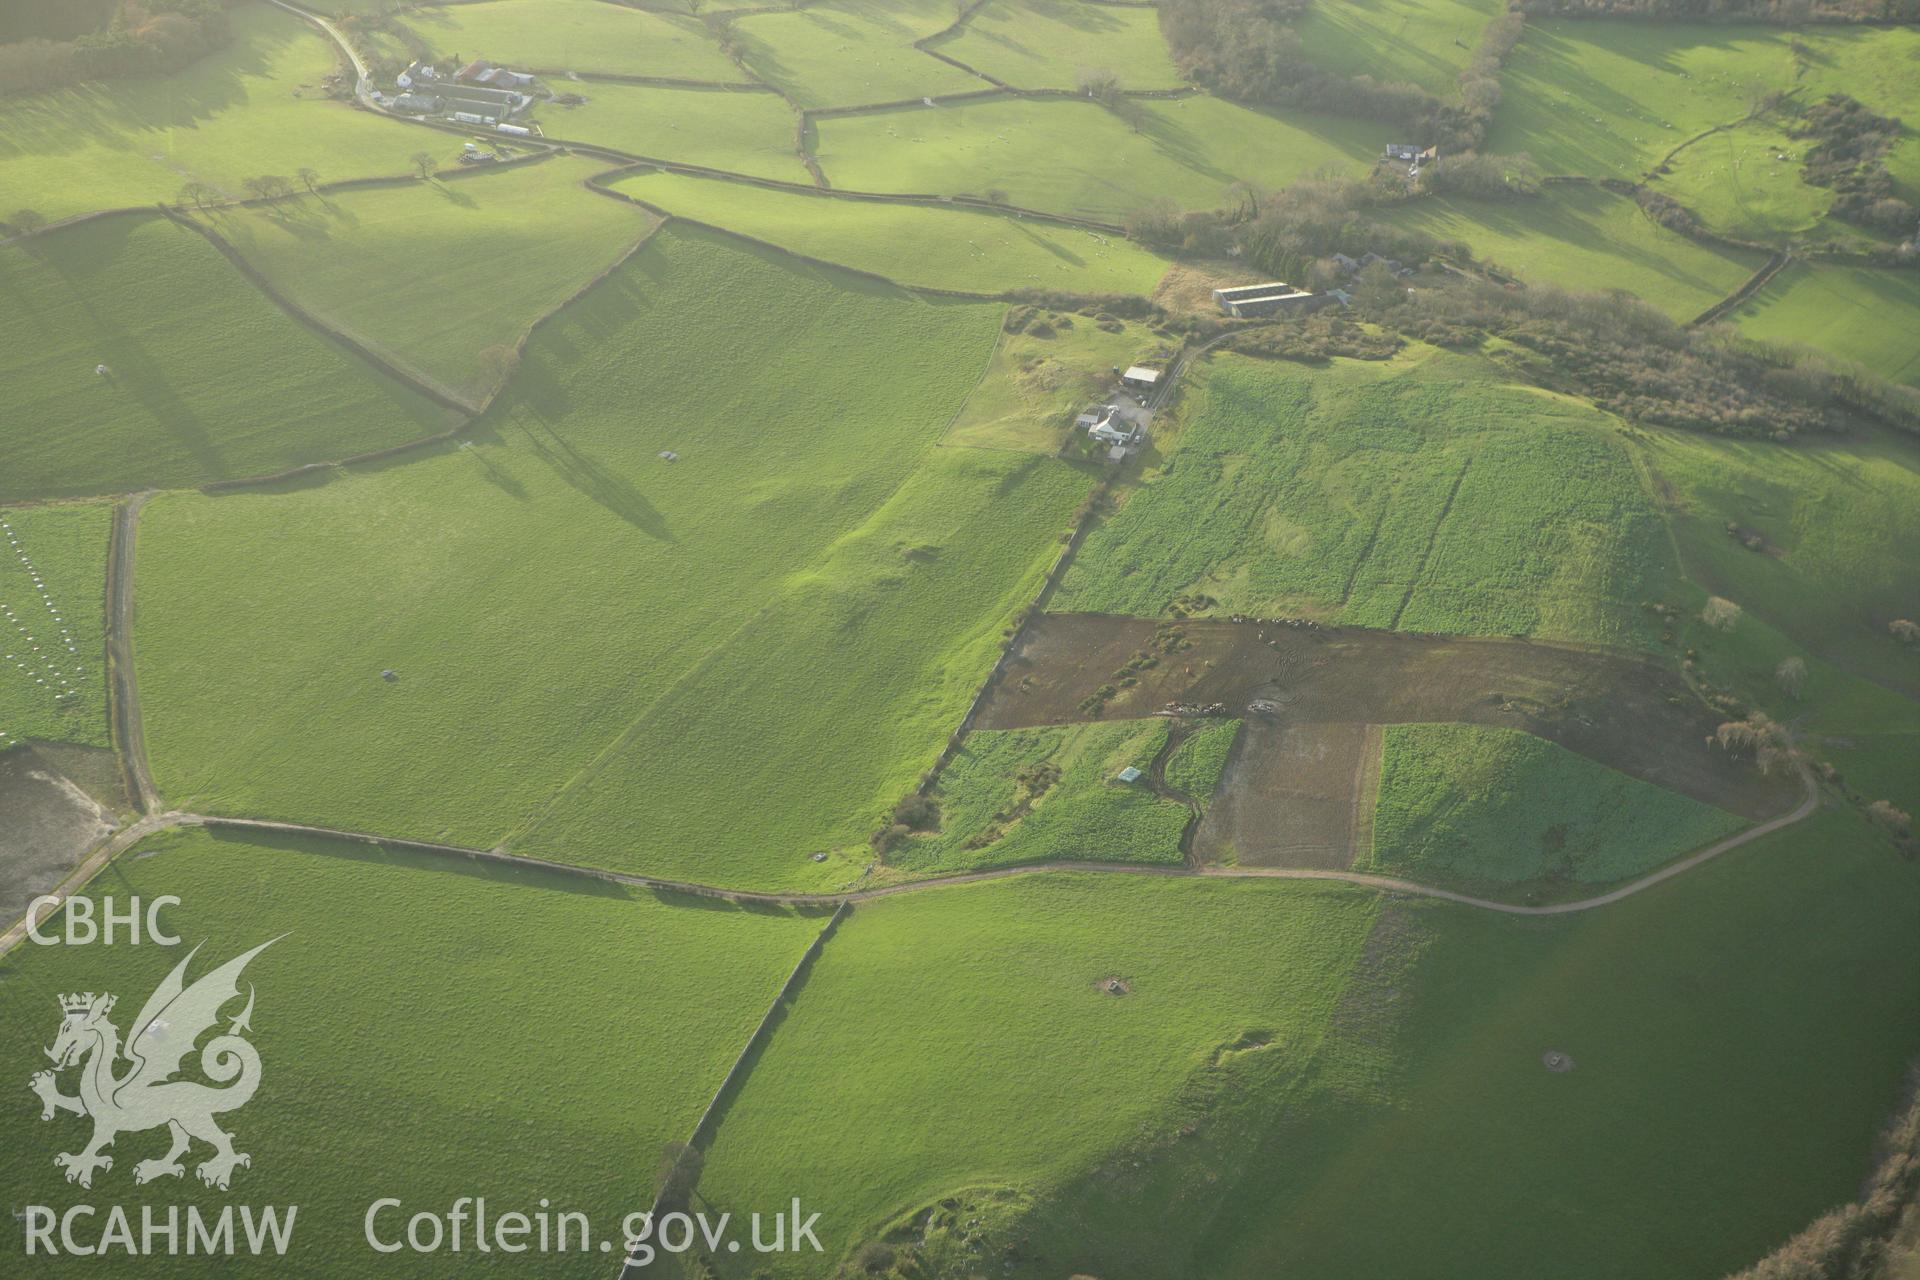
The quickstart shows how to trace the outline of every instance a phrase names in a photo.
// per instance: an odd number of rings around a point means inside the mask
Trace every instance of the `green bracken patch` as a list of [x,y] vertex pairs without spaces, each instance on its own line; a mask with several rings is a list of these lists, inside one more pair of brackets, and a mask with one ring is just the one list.
[[1515,730],[1460,724],[1408,724],[1385,726],[1371,849],[1355,867],[1456,888],[1490,889],[1507,895],[1523,885],[1561,894],[1630,878],[1739,829],[1739,817],[1614,771],[1556,745]]

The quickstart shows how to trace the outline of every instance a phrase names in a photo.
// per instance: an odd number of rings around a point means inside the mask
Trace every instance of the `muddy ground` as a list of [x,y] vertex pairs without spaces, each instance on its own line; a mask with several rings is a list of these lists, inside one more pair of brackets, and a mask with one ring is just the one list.
[[20,747],[0,754],[0,924],[10,924],[22,916],[32,898],[58,885],[79,863],[89,848],[118,826],[113,781],[118,769],[110,752]]
[[[1187,647],[1162,655],[1101,707],[1100,719],[1144,716],[1179,707],[1247,717],[1222,789],[1194,841],[1198,859],[1264,865],[1346,867],[1367,829],[1377,753],[1367,727],[1393,723],[1467,722],[1525,730],[1628,774],[1759,821],[1789,810],[1798,795],[1791,778],[1768,778],[1706,741],[1723,718],[1699,702],[1676,673],[1636,658],[1521,640],[1422,636],[1388,632],[1205,620],[1176,623]],[[1141,652],[1165,647],[1164,622],[1096,615],[1047,615],[1032,625],[978,712],[975,726],[990,729],[1068,723],[1090,718],[1082,704]]]

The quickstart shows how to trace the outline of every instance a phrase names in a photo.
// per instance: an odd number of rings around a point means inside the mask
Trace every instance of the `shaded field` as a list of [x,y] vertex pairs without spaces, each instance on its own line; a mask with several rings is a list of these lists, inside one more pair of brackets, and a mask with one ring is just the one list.
[[[1601,912],[1543,923],[1319,885],[1041,875],[863,904],[843,927],[721,1127],[700,1190],[719,1209],[740,1209],[776,1194],[835,1199],[826,1257],[779,1259],[774,1276],[828,1275],[864,1239],[883,1238],[924,1266],[1002,1255],[1013,1277],[1260,1277],[1302,1275],[1725,1274],[1850,1193],[1915,1046],[1920,980],[1920,876],[1848,815],[1834,813]],[[856,1108],[870,1131],[904,1136],[879,1144],[832,1121]],[[1576,1069],[1559,1075],[1541,1065],[1546,1050],[1569,1053]],[[1130,985],[1122,996],[1097,986],[1111,976]]]
[[32,207],[52,220],[86,211],[173,200],[185,182],[200,180],[233,197],[245,196],[244,180],[267,173],[291,176],[301,167],[313,167],[327,180],[407,172],[409,156],[423,147],[447,159],[458,149],[448,137],[398,125],[325,98],[320,80],[336,68],[331,44],[305,22],[268,4],[251,4],[230,13],[234,42],[175,75],[104,82],[0,100],[0,209]]
[[[594,291],[539,329],[515,378],[470,443],[271,492],[155,499],[142,520],[137,636],[148,737],[160,786],[173,804],[488,847],[510,836],[526,851],[709,882],[830,888],[858,873],[872,824],[930,763],[993,661],[1001,627],[1030,597],[1091,477],[1054,460],[933,448],[991,352],[1001,308],[936,302],[752,248],[721,234],[669,228]],[[845,844],[849,852],[815,864],[808,854]]]
[[570,141],[598,144],[634,154],[802,183],[810,179],[794,149],[794,117],[790,108],[775,94],[740,90],[669,88],[590,80],[570,87],[588,100],[574,107],[542,102],[534,112],[548,135]]
[[[1912,59],[1920,34],[1895,28],[1787,27],[1751,24],[1545,19],[1532,22],[1502,71],[1503,100],[1484,148],[1491,152],[1529,151],[1547,172],[1638,179],[1675,148],[1708,128],[1736,124],[1769,92],[1797,90],[1803,102],[1841,90],[1886,115],[1911,115]],[[1904,140],[1894,167],[1912,179],[1920,154],[1920,137]]]
[[678,215],[721,226],[815,257],[876,273],[909,285],[989,293],[1020,289],[1042,289],[1082,293],[1150,294],[1168,265],[1167,260],[1118,236],[978,210],[856,201],[657,171],[620,178],[613,188]]
[[1250,110],[1205,95],[1176,100],[1142,102],[1144,129],[1138,133],[1101,106],[1084,100],[1001,97],[818,120],[818,159],[833,184],[847,189],[986,196],[999,191],[1014,205],[1111,221],[1161,196],[1191,207],[1213,207],[1237,178],[1275,187],[1328,166],[1358,174],[1376,152],[1385,127],[1348,120],[1292,118]]
[[1794,640],[1803,649],[1860,676],[1919,695],[1920,677],[1914,652],[1888,633],[1892,620],[1920,617],[1920,445],[1892,433],[1861,434],[1848,441],[1812,444],[1788,450],[1676,432],[1646,433],[1638,442],[1658,485],[1691,579],[1706,593],[1726,597]]
[[1439,198],[1414,201],[1384,212],[1382,220],[1444,239],[1464,241],[1480,260],[1532,283],[1584,291],[1627,290],[1679,320],[1689,320],[1737,289],[1764,262],[1764,255],[1706,245],[1664,229],[1643,214],[1634,200],[1597,186],[1565,185],[1547,188],[1541,199],[1500,202]]
[[974,12],[960,33],[931,47],[1007,84],[1023,88],[1076,89],[1087,71],[1111,71],[1124,88],[1169,89],[1182,84],[1151,7],[1120,7],[1077,0],[990,0]]
[[201,235],[157,217],[134,214],[98,220],[0,250],[0,376],[6,383],[13,420],[0,434],[0,497],[61,496],[191,484],[270,473],[301,464],[347,456],[435,434],[453,423],[448,411],[294,320],[259,292]]
[[743,61],[754,73],[808,107],[881,103],[985,88],[986,81],[911,47],[914,41],[941,31],[954,21],[954,7],[939,0],[890,0],[884,5],[863,4],[853,0],[825,0],[788,13],[756,13],[736,20]]
[[939,831],[909,837],[885,856],[888,867],[918,875],[1056,859],[1179,863],[1179,840],[1189,814],[1183,804],[1155,795],[1143,781],[1120,783],[1114,775],[1130,765],[1146,773],[1168,739],[1169,720],[1147,720],[971,733],[930,794],[940,807]]
[[[70,1114],[41,1125],[38,1100],[20,1086],[8,1112],[21,1136],[0,1159],[0,1192],[12,1203],[65,1207],[112,1195],[138,1223],[140,1206],[194,1205],[211,1214],[230,1200],[301,1206],[289,1257],[223,1261],[223,1274],[346,1274],[366,1268],[362,1220],[374,1197],[450,1205],[457,1196],[488,1194],[497,1205],[546,1195],[555,1207],[585,1211],[601,1234],[651,1195],[654,1158],[665,1141],[684,1138],[822,918],[788,911],[735,909],[515,868],[456,864],[323,841],[244,842],[193,830],[151,837],[94,881],[89,897],[178,896],[164,922],[200,950],[191,977],[277,936],[242,978],[257,1000],[250,1038],[262,1058],[261,1087],[246,1107],[221,1118],[253,1163],[236,1171],[231,1194],[204,1188],[191,1169],[208,1151],[197,1145],[185,1177],[135,1186],[133,1165],[166,1149],[164,1132],[123,1132],[91,1191],[64,1182],[50,1155],[83,1144],[87,1122]],[[27,947],[0,962],[0,1064],[24,1086],[58,1027],[58,993],[108,989],[120,996],[113,1018],[125,1034],[146,997],[189,947]],[[205,1258],[99,1256],[89,1268],[113,1275],[203,1275]],[[545,1257],[543,1275],[604,1276],[606,1256],[597,1249]],[[467,1274],[472,1250],[409,1262],[410,1274]],[[504,1122],[472,1124],[477,1107]]]
[[1359,849],[1354,868],[1459,888],[1507,890],[1526,885],[1553,897],[1634,878],[1679,855],[1733,833],[1745,824],[1735,815],[1613,771],[1544,740],[1513,730],[1462,724],[1386,725],[1370,847]]
[[1789,138],[1785,124],[1775,116],[1765,116],[1697,140],[1677,156],[1654,185],[1659,191],[1680,202],[1711,231],[1747,240],[1783,240],[1810,232],[1820,225],[1834,197],[1830,189],[1813,186],[1801,180],[1801,158],[1809,143]]
[[[486,2],[408,9],[402,21],[438,53],[487,58],[520,69],[609,73],[734,82],[744,78],[700,23],[684,16],[657,13],[601,0],[490,0]],[[555,83],[556,92],[568,87]]]
[[1368,75],[1381,82],[1408,82],[1442,98],[1452,99],[1459,73],[1468,62],[1486,23],[1503,10],[1489,0],[1376,0],[1372,3],[1311,6],[1296,26],[1304,49],[1316,64],[1345,76]]
[[480,399],[500,381],[502,369],[481,359],[487,347],[512,347],[539,317],[559,306],[651,229],[655,222],[641,211],[583,189],[581,180],[605,168],[604,162],[564,157],[471,178],[342,191],[240,211],[215,210],[199,215],[288,297],[328,324],[341,328],[397,365],[470,398]]
[[0,742],[0,750],[28,739],[104,747],[110,745],[105,672],[105,591],[111,512],[107,504],[63,504],[0,509],[0,607]]
[[1789,266],[1727,318],[1745,334],[1765,341],[1810,346],[1836,357],[1857,362],[1890,380],[1920,386],[1920,346],[1912,337],[1920,325],[1920,280],[1913,273],[1858,267],[1797,262]]
[[[1269,709],[1250,712],[1243,758],[1251,758],[1259,714],[1282,726],[1357,725],[1453,721],[1524,730],[1634,777],[1758,820],[1791,809],[1796,787],[1786,777],[1764,778],[1746,761],[1704,743],[1722,718],[1693,697],[1677,674],[1639,659],[1522,641],[1415,636],[1364,630],[1191,620],[1175,625],[1186,646],[1135,674],[1136,683],[1107,700],[1104,716],[1145,715],[1166,707],[1223,705],[1235,715],[1258,699]],[[1048,614],[1031,626],[978,713],[977,725],[998,729],[1077,722],[1089,718],[1081,703],[1135,654],[1154,644],[1155,622],[1094,615]]]
[[1630,647],[1651,646],[1658,621],[1640,605],[1663,594],[1676,569],[1660,521],[1611,418],[1580,402],[1503,382],[1487,363],[1417,348],[1389,362],[1336,361],[1322,370],[1231,355],[1211,357],[1183,405],[1184,426],[1114,512],[1096,523],[1062,581],[1054,608],[1157,617],[1182,596],[1206,595],[1215,614],[1296,614],[1357,625],[1419,631],[1531,636]]

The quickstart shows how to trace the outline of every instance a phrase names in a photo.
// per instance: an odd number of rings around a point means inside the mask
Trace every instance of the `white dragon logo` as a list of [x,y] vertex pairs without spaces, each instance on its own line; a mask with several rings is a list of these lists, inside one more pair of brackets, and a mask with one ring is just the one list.
[[[62,1110],[93,1118],[93,1138],[82,1151],[54,1156],[69,1181],[90,1188],[95,1170],[111,1170],[112,1158],[102,1153],[119,1133],[168,1126],[172,1146],[162,1158],[142,1160],[135,1167],[136,1184],[185,1173],[180,1158],[196,1138],[215,1147],[215,1154],[195,1170],[203,1183],[226,1191],[236,1166],[250,1166],[250,1156],[234,1150],[231,1136],[216,1124],[213,1116],[243,1107],[253,1097],[262,1075],[259,1053],[240,1033],[249,1031],[254,999],[249,985],[246,1008],[202,1048],[199,1061],[204,1076],[225,1088],[174,1078],[198,1037],[218,1022],[220,1008],[239,995],[238,978],[245,966],[277,937],[239,956],[186,986],[183,976],[198,947],[179,963],[148,999],[134,1023],[123,1051],[132,1068],[115,1075],[122,1051],[118,1030],[109,1019],[116,997],[91,993],[60,996],[63,1020],[53,1046],[45,1051],[55,1067],[35,1074],[28,1085],[43,1101],[43,1122]],[[80,1064],[78,1096],[60,1094],[55,1073]]]

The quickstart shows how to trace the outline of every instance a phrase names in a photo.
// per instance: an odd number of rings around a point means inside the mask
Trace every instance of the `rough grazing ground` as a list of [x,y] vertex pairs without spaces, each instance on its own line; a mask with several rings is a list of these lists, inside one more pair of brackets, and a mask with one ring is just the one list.
[[204,181],[234,197],[245,196],[244,180],[269,172],[291,177],[300,167],[313,167],[327,180],[407,172],[409,155],[424,148],[449,161],[457,148],[449,138],[389,122],[326,98],[320,81],[335,68],[335,55],[326,40],[298,18],[261,2],[239,7],[230,14],[234,43],[172,76],[119,80],[0,100],[0,209],[34,208],[50,219],[98,209],[128,207],[172,199],[189,180]]
[[[12,1204],[122,1203],[138,1225],[140,1205],[190,1204],[209,1212],[230,1201],[300,1206],[290,1259],[225,1260],[222,1275],[281,1275],[292,1258],[307,1275],[353,1275],[369,1266],[361,1221],[374,1198],[396,1196],[413,1208],[485,1193],[493,1205],[582,1210],[604,1234],[651,1195],[654,1159],[663,1142],[684,1137],[822,919],[792,912],[724,908],[546,874],[369,852],[336,843],[258,843],[177,831],[145,842],[94,885],[93,895],[178,895],[165,919],[188,946],[24,947],[7,958],[0,990],[0,1060],[14,1086],[2,1103],[13,1140],[0,1160],[0,1193]],[[165,1151],[164,1133],[123,1133],[90,1192],[63,1182],[50,1157],[83,1141],[85,1122],[68,1114],[42,1125],[39,1101],[23,1087],[59,1024],[58,993],[91,990],[117,993],[116,1021],[124,1035],[147,995],[193,944],[203,944],[191,976],[278,936],[245,972],[257,996],[251,1038],[263,1060],[262,1086],[247,1107],[222,1119],[253,1158],[226,1193],[203,1188],[190,1167],[184,1178],[135,1187],[134,1163]],[[130,1259],[90,1258],[75,1274],[202,1276],[205,1258]],[[544,1255],[542,1275],[604,1278],[605,1254]],[[409,1258],[409,1275],[469,1274],[476,1257],[466,1251]]]
[[111,513],[105,504],[67,504],[0,509],[0,607],[0,733],[0,751],[29,738],[104,747],[110,743],[106,706],[104,593]]
[[1141,362],[1154,363],[1173,348],[1139,321],[1094,321],[1083,315],[1047,311],[1038,314],[1018,332],[1004,332],[986,372],[945,438],[944,444],[1053,454],[1068,446],[1076,417],[1116,392],[1112,370]]
[[1678,855],[1728,835],[1745,824],[1737,816],[1620,774],[1546,741],[1514,730],[1462,724],[1386,725],[1370,849],[1361,849],[1355,867],[1430,883],[1475,889],[1539,884],[1568,891],[1633,878]]
[[[1153,719],[1100,724],[971,733],[931,794],[941,807],[941,825],[937,833],[912,837],[886,856],[888,866],[915,873],[961,870],[1051,859],[1178,863],[1181,857],[1178,843],[1189,814],[1182,804],[1155,795],[1141,783],[1119,783],[1114,776],[1129,765],[1145,772],[1167,739],[1169,720]],[[1049,766],[1057,777],[1038,792],[1020,779]]]
[[[531,325],[608,267],[655,224],[646,212],[585,190],[581,180],[605,168],[604,162],[563,158],[469,178],[305,196],[264,209],[201,215],[275,285],[305,308],[400,365],[476,399],[491,389],[501,375],[479,358],[489,346],[512,346]],[[488,263],[485,272],[471,269],[476,260]]]
[[[943,1196],[960,1199],[956,1224],[936,1215],[935,1248],[953,1233],[977,1236],[990,1254],[1013,1244],[1011,1276],[1477,1275],[1726,1274],[1856,1189],[1862,1156],[1898,1093],[1920,1004],[1920,875],[1850,817],[1835,813],[1600,912],[1549,922],[1520,921],[1441,903],[1381,905],[1371,894],[1320,886],[1039,877],[932,892],[859,908],[829,949],[721,1129],[701,1189],[721,1209],[794,1193],[838,1204],[825,1259],[786,1259],[778,1275],[825,1275],[861,1239]],[[1546,1071],[1540,1057],[1554,1048],[1575,1059],[1572,1073]],[[1109,975],[1131,983],[1127,996],[1093,989]],[[833,1123],[856,1109],[864,1125]]]
[[1025,602],[1088,478],[1053,460],[930,450],[989,355],[1001,308],[936,303],[752,250],[725,236],[665,231],[603,286],[538,332],[518,376],[469,446],[284,492],[155,500],[143,520],[138,628],[148,740],[163,791],[179,803],[488,845],[536,820],[559,788],[577,780],[533,845],[573,857],[715,880],[838,884],[865,864],[808,862],[814,848],[864,840],[872,821],[928,763],[990,665],[1001,625]]
[[847,200],[656,171],[619,179],[614,188],[672,213],[734,230],[817,258],[876,273],[909,285],[991,293],[1020,289],[1041,289],[1092,294],[1150,294],[1168,267],[1167,260],[1119,236],[977,210]]
[[1679,320],[1689,320],[1739,287],[1765,261],[1762,254],[1706,245],[1660,227],[1644,215],[1632,199],[1595,186],[1551,186],[1540,199],[1502,202],[1436,199],[1411,202],[1388,211],[1383,220],[1444,239],[1465,241],[1479,260],[1531,283],[1585,291],[1627,290]]
[[154,216],[124,215],[69,228],[0,251],[0,377],[7,386],[13,426],[0,440],[0,499],[114,492],[268,474],[305,463],[340,458],[434,434],[452,424],[447,411],[289,317],[256,289],[199,234]]
[[1052,604],[1056,609],[1156,616],[1184,592],[1214,598],[1217,613],[1302,614],[1345,623],[1419,631],[1539,637],[1626,646],[1650,643],[1649,617],[1639,608],[1674,572],[1670,547],[1611,419],[1575,402],[1496,381],[1479,362],[1419,353],[1387,362],[1338,361],[1327,370],[1217,356],[1188,395],[1187,424],[1170,454],[1088,535]]
[[1913,273],[1838,265],[1795,263],[1778,275],[1729,317],[1745,334],[1768,341],[1812,346],[1840,359],[1856,361],[1889,380],[1920,386],[1920,346],[1912,337],[1920,325],[1920,281]]

